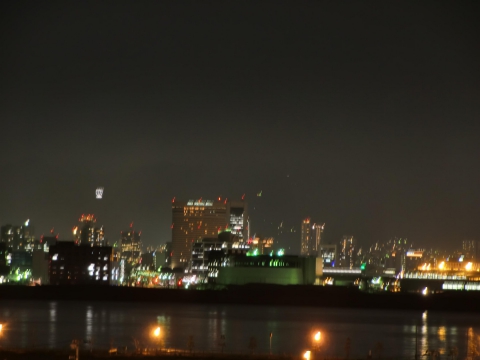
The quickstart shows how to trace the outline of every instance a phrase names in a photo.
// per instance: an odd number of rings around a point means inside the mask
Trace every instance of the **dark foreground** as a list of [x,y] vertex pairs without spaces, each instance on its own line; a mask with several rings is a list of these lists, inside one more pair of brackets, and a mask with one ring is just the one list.
[[279,306],[300,306],[384,309],[457,311],[478,311],[480,307],[480,294],[475,292],[449,292],[430,294],[426,296],[416,293],[369,293],[361,292],[357,288],[310,286],[282,286],[259,284],[240,286],[232,286],[222,290],[211,290],[155,289],[126,287],[66,286],[18,286],[4,285],[0,286],[0,300],[40,300],[51,301],[55,300],[96,301],[145,302],[161,303],[236,304]]
[[[170,353],[144,350],[142,353],[130,353],[126,354],[118,353],[110,353],[107,351],[81,351],[77,359],[86,360],[112,358],[119,360],[145,359],[156,360],[191,360],[196,359],[201,360],[205,359],[246,360],[299,360],[301,356],[283,356],[248,354],[228,354],[214,353],[192,352],[172,352]],[[5,350],[0,349],[0,359],[5,360],[44,359],[57,360],[75,359],[75,352],[72,350],[69,351],[65,350]]]

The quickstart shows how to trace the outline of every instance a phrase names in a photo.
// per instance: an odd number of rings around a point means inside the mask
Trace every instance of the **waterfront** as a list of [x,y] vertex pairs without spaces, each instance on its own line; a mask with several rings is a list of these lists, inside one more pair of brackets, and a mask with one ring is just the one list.
[[[348,337],[351,342],[350,356],[365,357],[371,349],[373,355],[413,357],[417,346],[419,355],[433,349],[447,355],[451,349],[457,348],[460,357],[467,353],[467,335],[470,330],[469,342],[475,342],[480,316],[476,314],[382,310],[374,310],[297,307],[185,304],[122,303],[50,301],[0,301],[0,320],[4,325],[0,339],[0,346],[7,348],[66,348],[73,339],[79,339],[83,348],[104,348],[113,347],[133,349],[135,339],[141,347],[163,346],[167,348],[187,349],[189,336],[193,336],[193,348],[197,351],[221,352],[221,335],[225,335],[224,351],[230,353],[247,353],[251,351],[250,346],[251,337],[256,338],[256,353],[270,353],[270,332],[272,354],[298,354],[314,345],[312,336],[315,331],[321,331],[320,352],[325,356],[345,356],[345,344]],[[152,330],[158,325],[161,329],[161,339],[153,338]]]

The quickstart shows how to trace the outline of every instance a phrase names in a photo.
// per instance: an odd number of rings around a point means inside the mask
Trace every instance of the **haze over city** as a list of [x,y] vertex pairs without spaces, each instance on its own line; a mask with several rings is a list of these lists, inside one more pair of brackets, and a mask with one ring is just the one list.
[[[344,235],[354,235],[362,246],[400,236],[420,246],[456,247],[465,239],[478,239],[480,126],[480,35],[477,18],[478,2],[423,2],[419,4],[350,2],[348,7],[336,2],[208,2],[19,2],[0,3],[0,116],[2,120],[1,157],[0,223],[20,224],[30,218],[37,234],[46,233],[52,228],[68,241],[81,213],[94,213],[111,243],[133,221],[147,246],[171,241],[171,198],[182,200],[223,198],[240,199],[245,194],[254,233],[277,237],[279,224],[296,231],[279,238],[283,247],[299,252],[300,223],[306,216],[326,225],[322,240],[335,243]],[[105,188],[103,200],[94,198],[98,185]]]

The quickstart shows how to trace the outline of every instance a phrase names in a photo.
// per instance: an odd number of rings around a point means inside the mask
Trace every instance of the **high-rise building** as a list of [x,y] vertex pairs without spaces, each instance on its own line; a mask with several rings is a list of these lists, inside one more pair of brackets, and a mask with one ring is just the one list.
[[129,230],[121,231],[121,256],[120,254],[121,259],[129,263],[136,263],[140,260],[142,252],[141,232],[135,231],[131,223]]
[[76,246],[74,242],[61,241],[50,247],[49,252],[49,272],[50,284],[54,285],[69,284],[90,284],[109,285],[111,281],[115,281],[117,274],[111,274],[111,265],[113,258],[113,251],[112,247],[107,246],[91,248],[88,244],[84,245]]
[[313,256],[314,255],[318,256],[320,250],[321,240],[321,236],[325,227],[325,224],[313,224],[312,227],[312,242],[311,240],[312,248],[311,250]]
[[30,220],[27,220],[23,225],[19,226],[8,224],[1,227],[0,233],[0,241],[7,244],[7,247],[12,251],[24,250],[29,252],[33,251],[34,243],[34,231],[33,227],[30,223]]
[[240,242],[244,242],[244,240],[248,239],[248,216],[246,202],[244,201],[233,201],[227,203],[228,207],[227,209],[229,214],[229,226],[231,233],[235,236],[237,236]]
[[467,258],[467,259],[471,259],[475,261],[477,261],[479,257],[479,242],[475,240],[463,240],[462,243],[462,251]]
[[352,236],[344,236],[340,242],[339,261],[339,266],[352,269],[354,266],[355,261],[355,257],[356,239]]
[[321,235],[324,229],[325,224],[317,224],[315,223],[311,224],[311,218],[307,218],[302,221],[301,228],[301,256],[318,256],[320,249]]
[[217,201],[199,199],[186,202],[172,201],[172,233],[171,268],[182,268],[188,270],[191,265],[192,247],[193,243],[204,238],[215,237],[221,232],[226,230],[231,232],[243,241],[247,236],[247,206],[246,202],[229,202],[227,199],[223,200],[219,198]]
[[105,239],[105,235],[103,226],[99,227],[95,227],[96,219],[93,214],[89,214],[85,215],[83,213],[79,220],[80,224],[72,229],[74,240],[77,245],[81,244],[85,245],[87,244],[91,246],[106,246],[107,244]]
[[302,221],[301,228],[301,249],[300,254],[303,256],[307,256],[311,255],[311,231],[310,218],[307,218]]

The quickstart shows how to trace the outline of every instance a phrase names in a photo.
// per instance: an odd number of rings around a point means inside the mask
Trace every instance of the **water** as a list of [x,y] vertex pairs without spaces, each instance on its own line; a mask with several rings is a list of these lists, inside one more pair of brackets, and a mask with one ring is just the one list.
[[478,342],[480,331],[480,315],[475,314],[351,309],[330,309],[299,307],[282,307],[227,305],[190,305],[131,303],[0,301],[0,320],[4,325],[0,338],[0,346],[27,348],[67,348],[72,339],[80,339],[84,348],[108,348],[111,344],[116,347],[134,349],[134,338],[145,347],[156,346],[158,340],[151,336],[156,325],[161,327],[161,340],[164,347],[186,349],[189,335],[193,335],[195,351],[220,351],[220,336],[225,335],[225,352],[248,353],[251,336],[256,338],[258,353],[270,352],[270,333],[272,333],[271,348],[273,354],[298,354],[312,347],[314,333],[321,330],[320,353],[325,356],[345,356],[345,345],[347,337],[351,339],[350,356],[365,358],[370,349],[374,358],[379,356],[376,349],[383,348],[382,357],[414,357],[416,345],[420,355],[429,349],[439,350],[444,358],[456,346],[460,359],[467,355],[467,347]]

